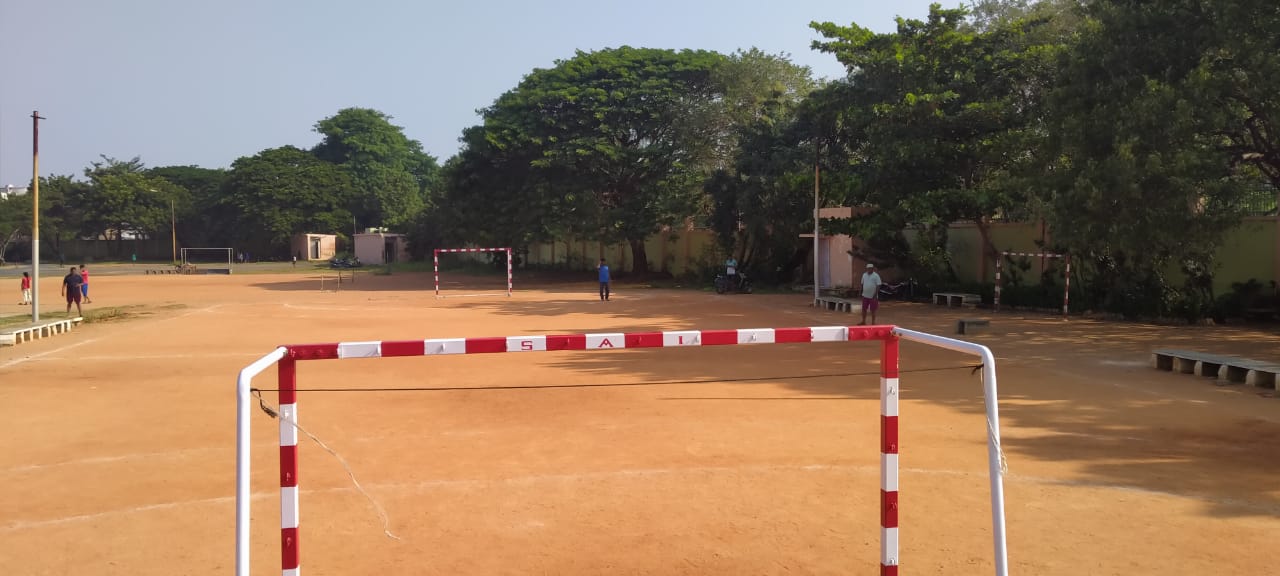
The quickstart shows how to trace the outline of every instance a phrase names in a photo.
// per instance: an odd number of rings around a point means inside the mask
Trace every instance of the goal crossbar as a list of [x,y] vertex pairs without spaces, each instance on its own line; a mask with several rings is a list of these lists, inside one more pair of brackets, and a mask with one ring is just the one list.
[[980,357],[985,403],[995,570],[996,576],[1008,575],[1003,478],[1005,472],[1000,438],[995,357],[986,346],[892,326],[831,326],[825,327],[682,331],[430,339],[401,341],[368,341],[280,346],[240,371],[237,382],[236,576],[249,576],[250,526],[250,418],[253,405],[252,378],[277,365],[279,404],[281,545],[282,575],[295,576],[299,573],[299,509],[296,363],[300,361],[470,354],[573,351],[767,344],[881,341],[880,366],[880,450],[881,472],[880,501],[881,544],[880,575],[897,576],[899,563],[899,445],[899,341],[906,340]]
[[234,248],[212,247],[184,247],[179,249],[180,253],[181,263],[185,265],[191,264],[190,259],[192,254],[209,253],[218,253],[225,254],[227,267],[229,268],[233,267],[234,255]]
[[1049,253],[1031,253],[1004,251],[996,261],[995,282],[993,302],[993,308],[998,311],[1000,307],[1000,303],[1002,287],[1002,264],[1004,257],[1014,257],[1060,259],[1064,260],[1065,265],[1064,274],[1065,283],[1062,308],[1063,320],[1068,319],[1071,270],[1071,259],[1069,254]]
[[507,296],[510,297],[512,292],[512,249],[509,247],[502,247],[498,248],[465,248],[433,249],[433,260],[435,291],[436,298],[441,298],[440,290],[439,257],[440,253],[469,253],[492,252],[505,252],[507,257],[506,260],[507,284]]

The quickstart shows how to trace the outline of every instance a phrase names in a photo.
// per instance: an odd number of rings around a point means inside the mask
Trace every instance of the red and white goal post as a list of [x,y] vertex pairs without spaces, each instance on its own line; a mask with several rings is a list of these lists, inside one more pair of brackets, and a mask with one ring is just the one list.
[[437,249],[433,250],[433,264],[435,280],[435,290],[436,298],[441,298],[440,287],[439,255],[442,253],[469,253],[492,252],[506,252],[507,296],[511,296],[513,284],[512,263],[512,250],[509,246],[501,248],[467,248]]
[[1000,303],[1002,287],[1002,262],[1005,256],[1022,257],[1033,257],[1053,259],[1063,259],[1065,264],[1064,275],[1065,283],[1062,308],[1063,320],[1068,319],[1071,270],[1071,259],[1069,254],[1047,253],[1027,253],[1006,251],[1000,253],[1000,257],[996,261],[995,282],[993,304],[994,309],[998,311],[1000,307]]
[[250,421],[253,405],[251,380],[274,364],[278,371],[281,537],[282,575],[298,576],[300,567],[297,404],[296,365],[300,361],[470,354],[569,351],[604,351],[631,348],[657,348],[729,345],[880,341],[881,469],[880,504],[881,544],[880,575],[897,576],[899,564],[899,341],[907,340],[980,357],[985,400],[995,568],[996,576],[1008,576],[1003,483],[1004,468],[1000,440],[995,357],[985,346],[891,326],[826,327],[686,331],[431,339],[406,341],[373,341],[281,346],[242,370],[237,381],[236,576],[249,576],[250,502]]

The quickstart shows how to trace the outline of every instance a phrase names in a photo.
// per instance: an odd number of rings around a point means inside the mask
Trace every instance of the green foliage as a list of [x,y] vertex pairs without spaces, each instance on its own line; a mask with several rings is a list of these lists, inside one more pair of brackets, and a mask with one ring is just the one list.
[[[1021,173],[1033,158],[1028,148],[1039,125],[1040,96],[1051,81],[1049,64],[1056,48],[1030,31],[1037,23],[1020,21],[978,32],[966,25],[966,10],[934,7],[926,21],[899,19],[896,32],[879,34],[857,25],[812,24],[828,40],[814,43],[815,48],[835,55],[849,69],[849,80],[824,94],[826,125],[844,151],[846,170],[855,175],[850,199],[875,207],[875,212],[849,223],[848,231],[892,245],[894,237],[909,224],[941,228],[962,220],[978,224],[988,252],[995,252],[987,237],[988,220],[1026,205],[1029,200]],[[872,254],[873,259],[884,260],[889,254]]]
[[203,168],[195,166],[168,166],[148,169],[146,173],[150,176],[160,178],[186,190],[187,194],[179,197],[175,208],[176,212],[178,241],[183,246],[230,246],[236,243],[230,232],[234,226],[234,215],[222,201],[223,189],[229,175],[229,170]]
[[407,137],[401,127],[391,124],[391,117],[376,110],[361,108],[347,108],[317,123],[315,130],[324,137],[312,151],[318,159],[340,166],[352,176],[359,194],[350,209],[358,220],[366,224],[398,228],[409,222],[427,203],[437,177],[438,165],[434,158],[424,153],[420,143]]
[[291,146],[264,150],[255,156],[237,159],[233,165],[226,184],[226,191],[222,201],[235,215],[235,235],[245,246],[263,254],[288,254],[291,235],[302,232],[337,233],[350,226],[352,215],[347,208],[358,193],[351,175],[339,167],[319,160],[307,152]]

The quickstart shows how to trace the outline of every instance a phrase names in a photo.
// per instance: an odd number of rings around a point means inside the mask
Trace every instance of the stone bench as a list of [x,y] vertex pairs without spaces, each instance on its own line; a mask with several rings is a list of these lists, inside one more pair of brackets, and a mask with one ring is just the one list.
[[1276,388],[1277,376],[1280,372],[1280,364],[1259,361],[1232,356],[1213,354],[1195,351],[1168,349],[1157,349],[1151,353],[1151,364],[1155,369],[1177,371],[1186,374],[1194,374],[1204,377],[1213,377],[1220,381],[1245,384],[1259,387]]
[[0,346],[12,346],[40,338],[52,336],[70,331],[76,325],[84,320],[80,317],[11,328],[0,329]]
[[832,297],[821,296],[814,299],[814,307],[821,307],[830,310],[843,311],[852,314],[854,302],[847,299]]
[[985,328],[990,325],[990,321],[985,319],[962,319],[957,321],[956,326],[956,333],[959,334],[973,333],[975,328]]
[[945,305],[951,307],[976,307],[981,301],[981,296],[977,294],[963,293],[933,293],[933,302],[938,305]]

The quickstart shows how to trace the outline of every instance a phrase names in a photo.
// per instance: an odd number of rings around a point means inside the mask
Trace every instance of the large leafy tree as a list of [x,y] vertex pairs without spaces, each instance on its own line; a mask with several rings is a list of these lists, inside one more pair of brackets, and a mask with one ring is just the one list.
[[849,70],[849,80],[826,97],[839,112],[821,114],[847,155],[847,170],[855,176],[857,200],[877,208],[870,216],[853,220],[847,230],[863,238],[895,234],[911,223],[942,231],[952,222],[971,221],[979,227],[987,252],[995,252],[987,233],[991,218],[1019,210],[1028,200],[1024,184],[1016,177],[1032,160],[1030,145],[1040,126],[1042,95],[1052,81],[1052,59],[1057,49],[1042,36],[1027,33],[1037,23],[1021,21],[980,31],[967,24],[965,9],[942,9],[934,4],[926,20],[898,19],[895,32],[881,34],[857,25],[813,24],[826,41],[815,42],[815,48],[835,55]]
[[420,143],[407,137],[402,128],[391,123],[391,117],[379,111],[365,108],[347,108],[317,123],[314,129],[324,138],[312,151],[317,158],[340,166],[351,174],[360,193],[350,208],[359,221],[375,225],[400,226],[412,219],[428,200],[431,187],[437,176],[438,165],[435,159],[424,152]]
[[116,240],[115,251],[117,256],[124,256],[123,240],[126,233],[147,237],[152,237],[168,231],[172,206],[179,202],[187,202],[189,195],[185,189],[163,178],[148,175],[140,159],[120,160],[104,156],[101,161],[92,163],[85,171],[89,186],[71,188],[78,194],[71,199],[80,213],[80,231],[82,235]]
[[[1094,265],[1096,298],[1111,310],[1144,315],[1167,315],[1178,283],[1167,280],[1168,273],[1181,267],[1190,280],[1182,299],[1200,299],[1211,286],[1212,258],[1223,232],[1239,222],[1240,161],[1268,170],[1267,147],[1276,144],[1267,121],[1277,97],[1265,94],[1266,75],[1276,71],[1276,32],[1257,29],[1249,18],[1276,20],[1274,4],[1231,0],[1222,4],[1187,0],[1158,3],[1100,0],[1089,4],[1084,28],[1062,63],[1061,80],[1051,99],[1052,122],[1048,142],[1049,167],[1046,198],[1056,239]],[[1193,315],[1200,312],[1205,300],[1186,311]],[[1269,45],[1269,54],[1251,54]]]
[[485,137],[494,150],[509,158],[532,157],[531,165],[539,171],[540,186],[506,186],[534,192],[530,206],[552,196],[578,209],[573,216],[559,214],[557,220],[603,240],[629,242],[636,272],[647,272],[646,239],[665,224],[674,224],[696,213],[701,195],[699,188],[714,152],[717,134],[714,128],[721,92],[712,75],[724,56],[706,51],[677,51],[624,47],[593,52],[581,52],[549,69],[537,69],[483,112]]
[[232,227],[234,214],[227,210],[221,199],[224,184],[229,174],[229,170],[204,168],[196,166],[167,166],[148,169],[147,175],[163,179],[186,190],[188,194],[181,198],[176,207],[176,216],[179,223],[177,230],[179,242],[186,246],[212,246],[217,245],[229,246],[235,243],[229,232]]
[[356,193],[355,183],[349,174],[337,166],[317,159],[307,152],[291,146],[264,150],[257,155],[236,160],[228,177],[222,201],[235,213],[235,235],[244,245],[264,253],[287,254],[291,235],[302,232],[339,233],[351,223],[351,214],[347,207]]

